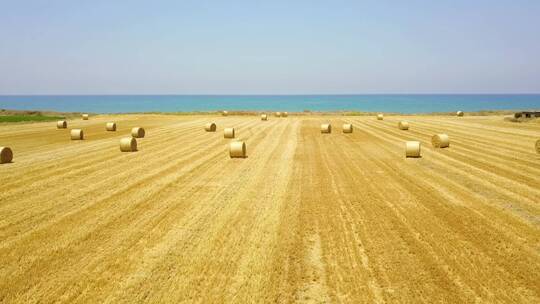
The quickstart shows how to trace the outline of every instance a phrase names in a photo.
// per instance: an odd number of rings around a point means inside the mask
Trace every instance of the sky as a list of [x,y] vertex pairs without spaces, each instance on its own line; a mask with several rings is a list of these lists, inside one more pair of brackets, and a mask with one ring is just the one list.
[[28,0],[22,1],[0,0],[0,94],[356,94],[391,93],[540,93],[540,0],[453,0],[303,1],[124,1]]

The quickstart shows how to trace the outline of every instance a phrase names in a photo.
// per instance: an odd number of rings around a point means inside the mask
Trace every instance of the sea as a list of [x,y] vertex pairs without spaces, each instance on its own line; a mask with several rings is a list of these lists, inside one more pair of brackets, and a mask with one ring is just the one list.
[[313,111],[342,111],[416,113],[449,112],[458,110],[467,111],[498,110],[535,110],[540,111],[540,94],[371,94],[369,95],[55,95],[0,95],[0,109],[19,110],[35,110],[69,112],[114,113],[155,112],[200,112],[221,110],[288,111],[292,112]]

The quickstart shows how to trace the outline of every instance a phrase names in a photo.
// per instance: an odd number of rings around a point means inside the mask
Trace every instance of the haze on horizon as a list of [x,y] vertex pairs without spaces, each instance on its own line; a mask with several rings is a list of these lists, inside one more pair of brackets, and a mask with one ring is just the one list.
[[336,94],[359,93],[540,93],[540,1],[533,0],[423,1],[270,1],[262,4],[251,1],[239,1],[203,3],[199,1],[29,1],[2,1],[0,13],[0,94]]

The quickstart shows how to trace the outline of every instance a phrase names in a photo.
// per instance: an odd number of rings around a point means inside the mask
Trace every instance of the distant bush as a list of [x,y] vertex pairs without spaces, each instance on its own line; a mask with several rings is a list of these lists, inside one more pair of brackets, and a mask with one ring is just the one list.
[[65,117],[58,116],[54,116],[34,115],[0,115],[0,123],[9,122],[20,122],[37,121],[35,122],[44,121],[53,121],[62,119]]

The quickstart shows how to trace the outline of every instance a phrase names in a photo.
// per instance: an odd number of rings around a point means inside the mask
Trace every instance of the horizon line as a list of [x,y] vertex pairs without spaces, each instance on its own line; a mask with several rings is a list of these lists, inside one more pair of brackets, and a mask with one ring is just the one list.
[[476,93],[469,93],[465,92],[459,93],[449,93],[445,92],[439,93],[414,93],[409,92],[405,93],[302,93],[280,94],[258,93],[254,94],[240,93],[213,94],[199,93],[145,93],[141,94],[133,93],[87,93],[89,94],[83,93],[48,93],[44,94],[40,93],[30,93],[20,94],[22,93],[10,94],[0,93],[0,96],[363,96],[386,95],[540,95],[540,92],[504,92],[490,93],[486,92]]

